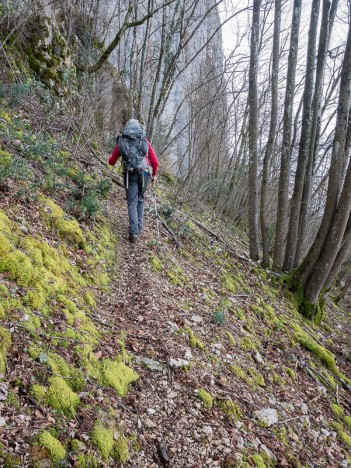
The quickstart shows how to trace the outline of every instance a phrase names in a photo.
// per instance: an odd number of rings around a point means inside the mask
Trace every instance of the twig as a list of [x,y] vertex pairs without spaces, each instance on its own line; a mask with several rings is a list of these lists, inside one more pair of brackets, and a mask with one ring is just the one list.
[[301,419],[306,417],[306,415],[302,415],[298,416],[286,419],[282,421],[279,421],[275,424],[284,424],[291,421],[298,419]]

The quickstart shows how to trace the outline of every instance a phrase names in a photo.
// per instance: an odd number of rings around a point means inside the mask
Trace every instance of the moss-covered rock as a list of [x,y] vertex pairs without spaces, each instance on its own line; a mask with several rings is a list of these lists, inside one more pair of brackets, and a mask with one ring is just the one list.
[[200,389],[198,392],[198,396],[199,398],[202,402],[205,408],[210,409],[212,408],[213,404],[213,399],[211,394],[205,390],[204,389]]
[[305,348],[312,352],[313,355],[318,359],[330,370],[336,373],[337,371],[337,367],[334,355],[328,350],[314,341],[311,336],[302,330],[300,326],[296,324],[292,324],[295,331],[294,335],[297,341]]
[[233,402],[232,400],[228,399],[220,399],[216,400],[216,405],[232,420],[237,420],[241,418],[243,413],[241,408],[239,404]]
[[205,347],[201,340],[196,337],[193,332],[190,328],[187,328],[186,331],[189,337],[189,343],[191,348],[197,348],[201,350],[204,350],[204,346]]
[[124,463],[128,460],[129,456],[129,450],[127,442],[125,438],[121,435],[119,435],[119,436],[113,447],[112,452],[112,457],[116,460],[122,462],[120,463]]
[[47,451],[49,455],[51,461],[56,464],[65,459],[66,455],[66,450],[58,439],[54,437],[47,431],[42,431],[38,436],[38,445]]
[[97,447],[101,455],[104,459],[108,459],[111,453],[114,446],[114,430],[103,426],[102,422],[99,419],[95,424],[91,434],[91,440],[93,444]]
[[10,332],[6,329],[2,327],[0,327],[0,374],[4,374],[6,370],[6,355],[8,350],[11,346],[12,343],[11,336]]
[[115,389],[120,396],[123,397],[127,394],[128,388],[131,383],[135,381],[139,378],[138,374],[135,371],[118,360],[112,361],[114,360],[106,359],[101,362],[101,371],[102,383]]

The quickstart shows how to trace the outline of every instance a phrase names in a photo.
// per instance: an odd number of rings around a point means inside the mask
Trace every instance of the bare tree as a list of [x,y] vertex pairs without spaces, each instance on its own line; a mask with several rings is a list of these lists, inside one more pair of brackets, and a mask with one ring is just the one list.
[[265,268],[269,266],[269,229],[267,217],[268,201],[269,169],[273,151],[276,134],[278,115],[278,77],[279,65],[280,43],[281,13],[281,0],[275,0],[275,12],[274,25],[273,42],[272,61],[271,84],[271,113],[269,134],[264,156],[262,174],[260,215],[262,242],[262,247],[263,253],[262,264]]
[[276,271],[282,268],[285,240],[287,219],[290,171],[291,147],[291,133],[294,95],[295,91],[295,82],[300,23],[301,11],[301,4],[302,0],[294,0],[291,34],[286,87],[284,108],[283,131],[279,185],[276,228],[274,252],[273,266]]
[[257,123],[258,117],[257,94],[258,53],[259,47],[260,16],[261,0],[254,0],[253,5],[253,11],[251,37],[250,59],[249,80],[249,92],[248,96],[249,110],[249,200],[249,229],[250,255],[251,259],[257,261],[259,258],[259,242],[258,237],[259,233],[258,222],[258,161],[257,134]]

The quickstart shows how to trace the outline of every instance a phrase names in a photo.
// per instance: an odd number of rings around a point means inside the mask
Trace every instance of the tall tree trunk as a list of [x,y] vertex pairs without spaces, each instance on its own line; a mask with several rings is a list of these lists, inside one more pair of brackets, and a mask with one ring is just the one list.
[[339,0],[333,0],[332,6],[330,0],[323,0],[323,11],[320,32],[317,61],[315,86],[312,109],[311,129],[309,147],[303,193],[300,209],[298,235],[298,239],[294,262],[294,267],[300,264],[303,252],[307,226],[307,220],[312,188],[313,169],[315,157],[318,147],[319,141],[321,117],[321,102],[324,78],[325,65],[325,61],[330,39],[331,32]]
[[287,219],[290,170],[291,148],[291,134],[292,122],[293,104],[295,88],[295,82],[298,46],[299,32],[301,12],[301,6],[302,0],[294,0],[290,46],[288,61],[288,65],[285,100],[284,105],[283,130],[283,135],[279,184],[276,229],[274,252],[273,267],[276,270],[281,270],[283,259]]
[[277,125],[278,109],[278,81],[280,36],[281,14],[281,0],[275,0],[275,13],[273,39],[272,64],[272,70],[271,79],[272,83],[271,94],[271,114],[269,134],[263,163],[260,210],[260,216],[263,254],[262,263],[263,267],[269,267],[269,229],[267,217],[268,193],[269,171],[270,163],[272,156],[274,144]]
[[344,157],[346,139],[348,127],[349,106],[351,87],[351,62],[350,58],[351,46],[351,33],[349,28],[347,44],[342,68],[336,125],[330,167],[326,203],[323,218],[317,236],[304,260],[293,277],[302,285],[307,283],[325,246],[333,220],[337,206],[340,193],[340,188],[342,180],[342,172]]
[[284,270],[289,271],[293,266],[296,250],[298,234],[300,207],[303,191],[306,167],[307,154],[310,140],[311,120],[311,110],[314,79],[316,42],[319,12],[320,6],[320,0],[313,0],[312,6],[308,39],[308,45],[306,69],[305,84],[303,100],[303,108],[300,140],[298,157],[294,188],[290,206],[290,215],[288,232],[287,237],[287,244],[284,263]]
[[254,0],[253,5],[253,20],[251,35],[250,65],[249,74],[249,93],[248,97],[249,107],[249,228],[250,256],[252,260],[257,261],[259,257],[258,224],[258,159],[257,136],[257,123],[258,117],[257,94],[258,53],[260,22],[260,16],[261,0]]
[[[319,305],[320,295],[334,264],[343,240],[351,209],[351,160],[349,159],[348,167],[341,193],[339,188],[342,181],[342,174],[343,160],[345,156],[345,150],[348,150],[346,143],[348,131],[349,110],[351,91],[351,23],[349,23],[348,35],[342,70],[337,117],[329,176],[327,197],[324,215],[318,234],[305,260],[292,278],[294,282],[293,286],[300,289],[301,311],[305,316],[317,322],[321,321],[321,309]],[[301,288],[303,288],[303,293],[301,296]]]

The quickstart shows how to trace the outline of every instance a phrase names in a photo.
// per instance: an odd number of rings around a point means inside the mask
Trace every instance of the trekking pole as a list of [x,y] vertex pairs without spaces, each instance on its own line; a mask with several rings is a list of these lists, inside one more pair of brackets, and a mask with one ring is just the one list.
[[157,208],[157,198],[155,190],[152,184],[151,187],[152,192],[153,196],[154,204],[154,209],[156,217],[156,221],[157,237],[158,241],[160,239],[159,224],[159,216]]

